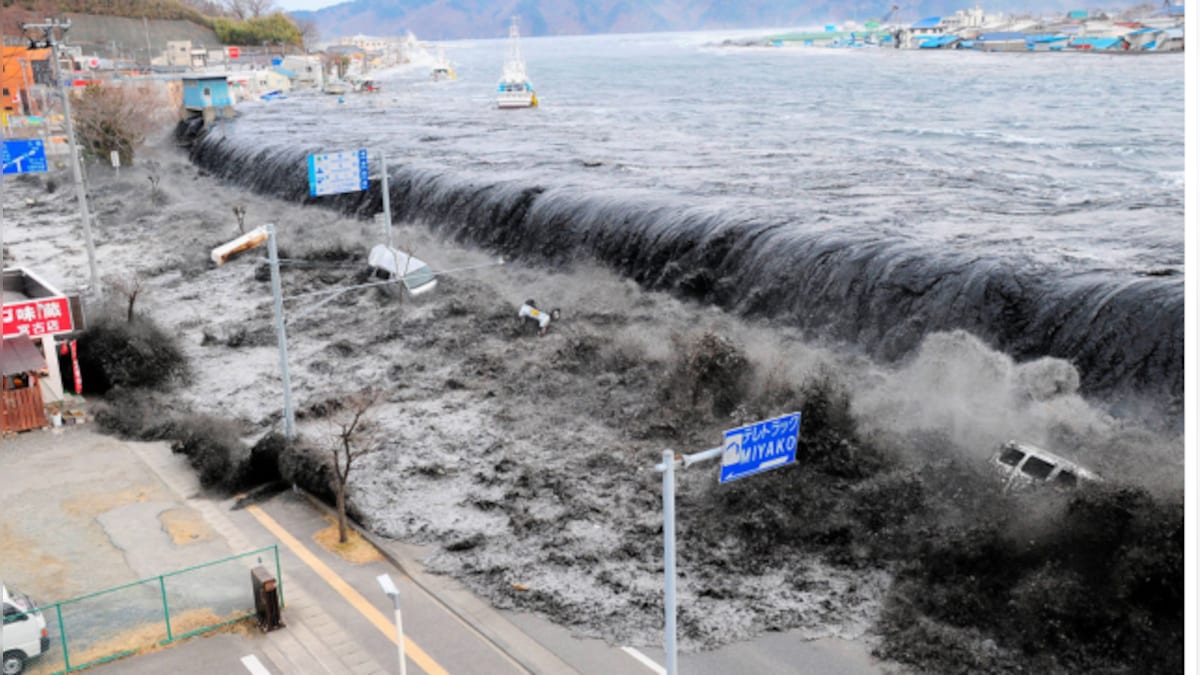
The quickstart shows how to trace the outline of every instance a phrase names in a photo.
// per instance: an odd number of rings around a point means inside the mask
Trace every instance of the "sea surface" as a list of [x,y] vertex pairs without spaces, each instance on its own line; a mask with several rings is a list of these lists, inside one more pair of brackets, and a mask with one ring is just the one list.
[[[722,33],[537,38],[520,43],[541,107],[530,110],[497,110],[493,96],[507,48],[504,39],[445,43],[458,80],[433,83],[428,62],[379,72],[382,93],[335,96],[297,93],[284,100],[240,103],[237,116],[202,135],[192,148],[192,160],[221,176],[288,199],[309,200],[305,154],[364,148],[387,157],[394,217],[426,222],[449,237],[536,262],[558,266],[592,258],[641,283],[734,312],[800,327],[811,336],[886,360],[903,359],[931,332],[963,328],[1020,360],[1056,355],[1079,368],[1085,393],[1110,401],[1130,396],[1177,402],[1183,393],[1184,133],[1184,55],[1000,54],[862,49],[724,47]],[[381,207],[378,182],[367,192],[312,200],[369,216]]]

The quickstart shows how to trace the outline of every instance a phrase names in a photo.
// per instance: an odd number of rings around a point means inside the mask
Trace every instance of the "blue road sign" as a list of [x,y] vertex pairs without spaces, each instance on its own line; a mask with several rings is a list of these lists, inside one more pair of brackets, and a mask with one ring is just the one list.
[[2,169],[2,174],[17,174],[39,172],[46,172],[48,168],[43,140],[7,140],[3,142]]
[[310,196],[314,197],[333,194],[366,190],[369,184],[368,180],[369,170],[367,152],[364,148],[356,151],[307,155]]
[[801,416],[798,412],[771,419],[757,422],[750,425],[725,431],[720,479],[723,483],[795,462]]

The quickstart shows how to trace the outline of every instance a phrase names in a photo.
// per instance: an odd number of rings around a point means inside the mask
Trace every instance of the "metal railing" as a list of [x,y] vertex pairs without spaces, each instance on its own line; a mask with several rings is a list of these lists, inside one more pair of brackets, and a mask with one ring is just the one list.
[[[29,659],[26,671],[32,675],[66,673],[84,669],[227,626],[255,616],[256,608],[250,570],[257,565],[270,566],[264,554],[273,559],[279,602],[283,607],[283,592],[278,545],[273,545],[252,551],[193,566],[67,600],[45,604],[32,611],[3,617],[5,625],[43,616],[50,644],[46,653]],[[11,626],[5,633],[6,638],[15,631]],[[5,644],[6,651],[16,645]]]

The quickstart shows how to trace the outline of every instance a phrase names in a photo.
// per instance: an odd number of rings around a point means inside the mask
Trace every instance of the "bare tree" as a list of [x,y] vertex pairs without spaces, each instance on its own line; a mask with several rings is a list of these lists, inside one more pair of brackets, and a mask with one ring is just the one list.
[[371,425],[366,415],[379,400],[379,394],[377,390],[369,389],[362,392],[351,395],[342,409],[334,417],[332,421],[336,431],[329,446],[330,455],[334,471],[334,488],[336,496],[336,508],[338,516],[339,543],[347,543],[346,490],[349,476],[355,460],[380,449],[369,436]]
[[274,0],[228,0],[228,5],[230,13],[240,20],[263,17],[277,11]]
[[140,273],[134,271],[125,276],[115,274],[107,275],[104,280],[108,286],[121,295],[127,300],[127,322],[133,322],[135,304],[138,297],[143,288],[143,279]]
[[320,38],[319,29],[315,21],[306,18],[292,19],[299,31],[301,39],[301,45],[306,51],[314,47]]
[[244,224],[247,208],[244,204],[238,204],[231,207],[237,221],[240,234],[245,234]]
[[107,160],[111,151],[118,151],[122,165],[133,165],[134,151],[143,144],[147,134],[167,121],[171,107],[167,104],[165,90],[155,82],[126,84],[107,84],[88,86],[73,99],[73,115],[77,138],[89,154]]

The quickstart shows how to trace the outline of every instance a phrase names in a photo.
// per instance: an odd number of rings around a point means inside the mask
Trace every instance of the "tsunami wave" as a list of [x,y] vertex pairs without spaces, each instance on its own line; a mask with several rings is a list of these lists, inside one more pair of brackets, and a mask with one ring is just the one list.
[[[394,219],[422,222],[447,237],[518,259],[559,266],[580,258],[593,258],[651,290],[666,291],[740,315],[788,323],[814,338],[849,344],[874,357],[893,362],[912,353],[929,333],[965,329],[1020,361],[1048,356],[1064,359],[1079,369],[1083,393],[1114,403],[1126,399],[1151,400],[1175,409],[1183,397],[1184,291],[1182,275],[1167,269],[1142,272],[1082,271],[980,253],[941,249],[894,235],[851,234],[709,203],[690,203],[653,191],[522,184],[515,181],[474,179],[401,165],[389,167],[390,199]],[[319,204],[369,218],[383,208],[380,184],[373,179],[367,191],[310,199],[303,148],[266,148],[205,131],[195,121],[181,123],[176,136],[190,144],[190,161],[222,179],[282,199]]]

